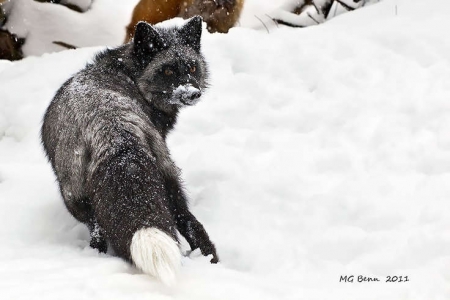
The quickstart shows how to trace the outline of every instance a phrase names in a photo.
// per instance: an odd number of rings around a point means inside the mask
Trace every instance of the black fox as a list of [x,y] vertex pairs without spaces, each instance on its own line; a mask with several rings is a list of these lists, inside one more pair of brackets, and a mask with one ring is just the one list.
[[174,282],[181,257],[176,234],[177,230],[185,237],[192,249],[199,248],[204,256],[212,254],[211,263],[219,262],[216,251],[203,226],[188,209],[187,198],[182,186],[179,170],[171,159],[166,143],[166,135],[174,127],[179,109],[196,103],[207,86],[208,69],[200,50],[202,23],[201,17],[193,17],[182,27],[160,28],[141,22],[137,26],[134,40],[122,46],[99,53],[91,63],[64,83],[57,92],[46,112],[41,131],[43,145],[55,173],[67,208],[74,217],[88,226],[91,234],[90,246],[106,253],[108,243],[117,255],[133,263],[144,272],[153,275],[169,285]]

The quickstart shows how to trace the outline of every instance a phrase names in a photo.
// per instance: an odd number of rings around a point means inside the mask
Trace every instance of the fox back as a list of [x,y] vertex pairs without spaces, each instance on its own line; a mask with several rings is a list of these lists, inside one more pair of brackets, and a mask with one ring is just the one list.
[[201,223],[189,212],[186,196],[181,183],[179,171],[171,159],[165,140],[168,132],[174,127],[179,109],[197,103],[207,85],[207,65],[200,51],[201,18],[193,17],[183,27],[157,28],[142,22],[137,25],[135,39],[128,44],[99,53],[93,62],[64,83],[55,96],[46,112],[41,132],[43,145],[55,173],[66,208],[75,218],[88,226],[91,234],[91,246],[105,253],[109,243],[117,255],[132,262],[139,268],[168,284],[173,283],[180,260],[176,230],[185,237],[192,249],[199,248],[204,255],[212,254],[212,262],[218,261],[215,249]]

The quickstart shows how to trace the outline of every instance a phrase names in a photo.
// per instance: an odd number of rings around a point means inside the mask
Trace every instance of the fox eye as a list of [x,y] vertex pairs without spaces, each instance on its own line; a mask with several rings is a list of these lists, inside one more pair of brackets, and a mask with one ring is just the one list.
[[167,69],[164,70],[164,74],[168,76],[172,75],[173,73],[173,71],[172,70],[167,68]]
[[195,66],[191,66],[190,68],[190,72],[193,73],[197,72],[196,71],[196,67]]

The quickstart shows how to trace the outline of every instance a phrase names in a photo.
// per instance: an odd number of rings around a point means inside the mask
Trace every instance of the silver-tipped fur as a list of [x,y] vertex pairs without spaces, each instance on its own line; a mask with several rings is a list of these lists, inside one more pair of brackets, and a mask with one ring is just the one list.
[[166,141],[167,134],[174,128],[179,110],[185,106],[193,105],[200,99],[202,91],[207,87],[207,64],[201,52],[202,21],[200,17],[194,17],[181,26],[158,28],[143,22],[138,23],[133,41],[125,45],[99,53],[94,60],[60,87],[46,112],[41,132],[43,145],[57,178],[66,207],[77,220],[86,224],[91,232],[91,246],[102,252],[107,252],[109,245],[117,256],[133,261],[138,268],[169,285],[175,282],[176,274],[181,262],[181,255],[177,245],[177,230],[186,240],[192,249],[199,248],[204,256],[212,255],[211,263],[218,263],[216,249],[203,226],[189,210],[187,197],[183,187],[180,171],[172,160]]

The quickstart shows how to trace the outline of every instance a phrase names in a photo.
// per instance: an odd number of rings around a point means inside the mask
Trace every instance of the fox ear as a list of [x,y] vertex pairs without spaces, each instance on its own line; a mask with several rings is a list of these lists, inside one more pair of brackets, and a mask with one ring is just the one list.
[[200,50],[200,46],[201,42],[200,42],[202,31],[202,18],[199,16],[195,16],[188,21],[179,31],[180,36],[185,44],[191,47],[196,51],[199,52]]
[[134,40],[133,39],[135,53],[139,56],[146,56],[154,54],[163,49],[165,45],[164,41],[160,34],[149,24],[145,22],[139,22],[136,27],[135,33]]

